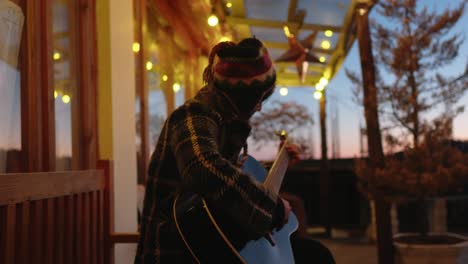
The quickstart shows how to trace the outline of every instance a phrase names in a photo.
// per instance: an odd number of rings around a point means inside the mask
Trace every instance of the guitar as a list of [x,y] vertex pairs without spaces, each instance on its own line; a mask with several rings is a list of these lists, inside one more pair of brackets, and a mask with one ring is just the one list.
[[[298,228],[298,222],[296,217],[291,211],[287,224],[277,231],[273,231],[271,235],[274,245],[264,237],[257,240],[249,240],[245,237],[245,233],[238,229],[236,224],[218,210],[214,210],[202,197],[194,194],[183,193],[176,198],[173,204],[173,214],[178,232],[193,257],[194,261],[198,263],[213,263],[284,264],[294,263],[294,259],[289,236]],[[255,158],[248,156],[241,169],[255,178],[271,191],[278,194],[287,168],[289,159],[284,143],[268,173]]]

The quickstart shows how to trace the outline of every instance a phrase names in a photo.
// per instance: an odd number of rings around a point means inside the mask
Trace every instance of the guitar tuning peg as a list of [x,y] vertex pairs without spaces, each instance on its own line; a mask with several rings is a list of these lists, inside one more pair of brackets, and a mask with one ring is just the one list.
[[278,137],[279,135],[280,141],[285,141],[283,140],[287,139],[287,132],[285,130],[282,130],[278,131],[275,133]]

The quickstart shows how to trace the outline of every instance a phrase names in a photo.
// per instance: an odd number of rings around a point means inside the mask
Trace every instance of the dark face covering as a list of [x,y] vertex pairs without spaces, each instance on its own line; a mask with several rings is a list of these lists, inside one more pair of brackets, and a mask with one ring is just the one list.
[[223,81],[215,81],[216,88],[222,90],[229,98],[237,108],[239,112],[240,117],[244,119],[248,119],[255,113],[257,106],[267,99],[272,95],[275,86],[276,76],[274,75],[264,82],[255,81],[248,85],[240,81],[237,85],[232,85],[227,82]]

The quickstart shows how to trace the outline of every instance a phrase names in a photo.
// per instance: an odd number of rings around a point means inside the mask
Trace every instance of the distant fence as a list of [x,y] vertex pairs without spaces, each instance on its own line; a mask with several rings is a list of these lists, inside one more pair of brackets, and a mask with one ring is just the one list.
[[[332,227],[355,228],[365,228],[370,222],[370,209],[368,200],[358,191],[356,175],[353,170],[353,159],[330,160],[330,175],[331,179],[330,194],[330,223]],[[324,225],[320,221],[320,178],[319,161],[304,161],[300,165],[288,170],[287,175],[285,178],[282,190],[292,193],[303,199],[309,225]],[[447,199],[446,207],[447,209],[447,231],[468,233],[468,186],[463,196]],[[413,232],[417,230],[417,211],[412,203],[398,205],[398,219],[401,232]]]
[[[330,216],[330,223],[332,227],[347,228],[365,228],[370,220],[370,214],[369,203],[361,193],[359,193],[356,187],[356,177],[352,169],[353,164],[352,160],[340,160],[336,162],[330,161],[330,175],[331,179],[330,194],[330,204],[329,208]],[[310,161],[305,161],[301,166],[297,166],[289,170],[285,178],[282,190],[291,193],[295,194],[303,199],[309,225],[325,225],[321,223],[320,214],[320,171],[318,166],[318,162]]]

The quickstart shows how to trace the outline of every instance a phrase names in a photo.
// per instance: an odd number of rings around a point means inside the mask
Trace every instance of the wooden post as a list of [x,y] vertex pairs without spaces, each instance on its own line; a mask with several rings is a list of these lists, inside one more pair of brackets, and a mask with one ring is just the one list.
[[75,94],[78,94],[80,133],[78,134],[80,161],[80,169],[96,169],[98,160],[97,115],[97,51],[96,6],[95,2],[91,0],[79,0],[76,6],[78,13],[76,14],[77,18],[78,40],[78,48],[76,62],[78,63],[77,67],[80,73],[78,83],[80,86],[76,87]]
[[326,121],[326,90],[323,90],[322,95],[319,102],[320,106],[320,124],[321,146],[321,152],[320,175],[320,207],[321,223],[325,226],[326,232],[326,236],[329,237],[331,236],[330,211],[330,176],[328,160],[327,136]]
[[142,169],[137,176],[139,184],[144,184],[146,181],[146,169],[149,161],[149,105],[148,101],[149,95],[145,58],[149,57],[147,36],[145,28],[147,17],[146,0],[136,0],[134,2],[135,18],[136,16],[135,39],[140,45],[140,49],[136,56],[137,60],[136,67],[136,92],[139,96],[139,101],[140,111],[139,115],[140,123],[140,131],[141,145],[139,150],[140,154],[138,162],[141,164]]
[[[385,167],[378,115],[377,91],[375,81],[375,72],[370,35],[368,16],[369,6],[366,4],[359,4],[356,9],[357,25],[357,33],[359,46],[363,83],[365,120],[366,118],[369,161],[370,168],[368,177],[369,176],[371,180],[371,185],[375,177],[375,169]],[[377,225],[377,239],[379,264],[394,264],[393,255],[392,234],[390,212],[390,204],[384,200],[380,193],[375,196],[376,221]]]
[[193,73],[191,69],[193,68],[191,66],[193,61],[193,56],[189,51],[186,55],[184,62],[184,92],[185,100],[187,100],[193,97],[194,95],[192,92],[192,85],[191,78]]

